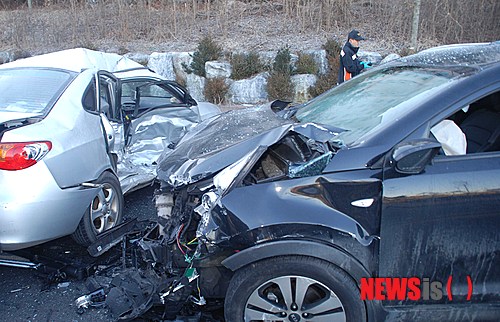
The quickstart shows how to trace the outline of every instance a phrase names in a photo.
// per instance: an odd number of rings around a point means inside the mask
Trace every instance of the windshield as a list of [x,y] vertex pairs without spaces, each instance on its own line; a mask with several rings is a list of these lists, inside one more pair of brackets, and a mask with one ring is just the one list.
[[300,122],[313,122],[337,127],[347,130],[338,135],[335,140],[347,145],[351,144],[383,123],[394,121],[411,106],[410,101],[415,101],[438,90],[442,86],[448,83],[454,74],[449,71],[425,68],[407,67],[400,68],[382,69],[377,72],[362,74],[320,96],[306,104],[297,112],[296,117]]
[[36,69],[27,69],[8,69],[0,70],[0,112],[28,113],[29,114],[43,114],[48,110],[55,101],[62,90],[71,78],[71,73],[60,70]]

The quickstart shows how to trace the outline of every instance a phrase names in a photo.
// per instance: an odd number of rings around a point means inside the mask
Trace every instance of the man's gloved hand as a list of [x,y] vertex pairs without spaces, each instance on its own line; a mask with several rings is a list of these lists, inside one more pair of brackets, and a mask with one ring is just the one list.
[[365,69],[371,67],[372,67],[372,63],[371,62],[367,62],[361,61],[360,63],[362,64]]

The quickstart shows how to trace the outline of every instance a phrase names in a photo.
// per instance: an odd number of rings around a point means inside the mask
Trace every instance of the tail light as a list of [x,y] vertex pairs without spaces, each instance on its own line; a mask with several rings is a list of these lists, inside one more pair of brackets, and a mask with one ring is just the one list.
[[39,142],[8,143],[0,143],[0,170],[8,170],[13,171],[27,168],[35,164],[43,158],[52,148],[52,143],[48,141],[43,141]]

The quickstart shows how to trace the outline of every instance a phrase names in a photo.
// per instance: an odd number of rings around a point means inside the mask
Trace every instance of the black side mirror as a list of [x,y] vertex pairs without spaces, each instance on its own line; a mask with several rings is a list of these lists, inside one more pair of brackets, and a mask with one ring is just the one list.
[[396,146],[393,151],[392,156],[392,162],[395,166],[395,170],[399,173],[406,174],[418,174],[424,171],[425,168],[431,161],[441,148],[441,146],[437,141],[429,139],[414,140],[416,141],[405,142]]

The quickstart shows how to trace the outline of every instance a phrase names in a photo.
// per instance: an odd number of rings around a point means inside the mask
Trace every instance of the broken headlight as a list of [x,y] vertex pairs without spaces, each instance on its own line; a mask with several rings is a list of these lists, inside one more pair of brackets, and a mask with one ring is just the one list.
[[219,197],[219,194],[212,190],[204,194],[203,195],[201,199],[201,205],[200,205],[203,209],[205,211],[210,211],[215,204]]
[[205,235],[210,222],[210,215],[211,211],[219,199],[220,195],[214,190],[212,190],[202,195],[201,204],[193,210],[201,216],[201,218],[196,233],[196,237],[200,238],[201,236]]
[[239,160],[224,169],[214,176],[213,183],[214,188],[202,195],[200,205],[194,209],[201,217],[196,234],[198,237],[204,236],[210,239],[209,234],[217,229],[216,223],[211,222],[211,212],[215,206],[219,203],[221,198],[226,192],[230,190],[237,177],[249,163],[252,158],[259,150],[258,148],[249,153]]

